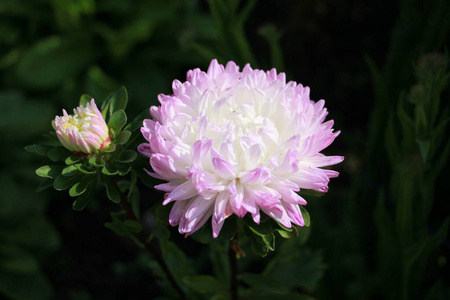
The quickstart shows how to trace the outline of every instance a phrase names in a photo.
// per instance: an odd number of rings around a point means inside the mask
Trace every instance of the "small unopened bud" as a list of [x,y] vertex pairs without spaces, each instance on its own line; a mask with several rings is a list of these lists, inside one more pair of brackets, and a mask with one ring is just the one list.
[[95,153],[99,150],[104,150],[108,149],[111,142],[109,135],[109,130],[101,113],[96,106],[94,99],[93,99],[85,106],[87,107],[80,106],[73,110],[74,114],[70,115],[63,109],[63,116],[56,116],[55,121],[55,126],[57,137],[64,147],[74,152],[80,152],[88,154]]

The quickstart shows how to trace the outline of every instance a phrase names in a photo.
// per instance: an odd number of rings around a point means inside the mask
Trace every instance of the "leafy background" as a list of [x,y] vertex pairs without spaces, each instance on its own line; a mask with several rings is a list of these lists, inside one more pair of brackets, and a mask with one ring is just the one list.
[[[198,67],[205,69],[212,58],[218,58],[221,63],[231,60],[263,69],[274,67],[287,73],[289,79],[311,87],[311,99],[325,99],[332,119],[342,134],[326,153],[344,155],[347,159],[337,168],[341,176],[331,182],[329,195],[308,201],[312,224],[299,238],[278,243],[276,251],[265,258],[258,258],[247,249],[247,255],[239,260],[240,270],[260,272],[317,299],[411,299],[407,296],[420,295],[420,299],[445,299],[450,296],[448,263],[450,247],[445,220],[449,214],[449,176],[437,171],[449,168],[448,156],[448,128],[449,92],[433,88],[434,102],[442,92],[439,110],[443,127],[431,142],[428,161],[420,167],[415,155],[420,152],[415,139],[405,138],[415,130],[397,119],[397,115],[414,115],[414,107],[406,99],[411,87],[420,82],[414,71],[420,57],[433,52],[444,53],[449,45],[450,27],[450,5],[443,0],[421,1],[363,1],[349,0],[311,1],[229,1],[228,9],[220,10],[225,1],[165,0],[146,1],[90,0],[0,0],[0,109],[4,112],[0,122],[0,194],[0,294],[8,299],[146,299],[163,295],[164,287],[153,275],[154,263],[128,240],[119,238],[102,226],[116,206],[100,195],[82,213],[71,211],[71,200],[65,193],[53,191],[34,192],[39,180],[33,171],[44,162],[24,151],[24,146],[39,141],[44,133],[51,129],[50,120],[64,108],[76,107],[80,94],[90,94],[100,101],[123,84],[130,95],[128,115],[135,116],[157,103],[156,94],[170,92],[172,79],[184,80],[187,69]],[[172,264],[188,275],[194,269],[203,273],[220,273],[220,264],[209,265],[208,247],[178,236],[172,229],[172,239],[187,255],[172,250]],[[161,194],[147,189],[142,194],[143,212],[160,200]],[[414,215],[423,203],[427,203],[428,213],[420,219]],[[249,286],[255,285],[250,275],[240,279]],[[403,190],[412,192],[412,197],[398,191],[406,183],[412,183]],[[143,214],[149,228],[155,220]],[[401,211],[411,212],[410,217],[399,217]],[[195,269],[188,258],[196,259]],[[278,290],[266,282],[265,288]]]

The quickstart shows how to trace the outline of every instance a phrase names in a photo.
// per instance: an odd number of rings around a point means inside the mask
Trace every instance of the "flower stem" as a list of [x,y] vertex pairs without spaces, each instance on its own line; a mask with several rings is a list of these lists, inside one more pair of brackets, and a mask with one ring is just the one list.
[[237,300],[239,299],[238,294],[237,285],[237,275],[238,271],[237,264],[237,256],[239,252],[239,250],[237,247],[237,238],[236,236],[231,240],[230,240],[228,252],[228,255],[230,267],[230,291],[231,299],[233,300]]
[[[166,277],[170,284],[179,295],[181,299],[187,299],[186,295],[176,281],[168,266],[163,258],[161,253],[151,244],[147,240],[146,234],[142,230],[137,233],[137,237],[144,246],[144,247],[156,261],[164,273],[165,273]],[[128,219],[135,221],[140,222],[129,205],[127,198],[120,190],[115,182],[111,179],[115,188],[119,191],[121,200],[120,203],[122,209],[125,213]]]

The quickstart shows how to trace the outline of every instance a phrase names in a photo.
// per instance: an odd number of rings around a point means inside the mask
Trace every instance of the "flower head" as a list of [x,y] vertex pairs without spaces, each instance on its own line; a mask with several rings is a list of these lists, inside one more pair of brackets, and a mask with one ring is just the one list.
[[76,152],[80,152],[88,154],[97,152],[100,149],[107,149],[111,142],[107,125],[96,105],[93,98],[86,106],[87,107],[80,106],[73,110],[75,115],[69,115],[63,108],[63,116],[55,116],[55,127],[57,136],[63,146],[72,151]]
[[149,108],[154,120],[145,119],[141,131],[148,142],[139,146],[139,151],[150,158],[150,164],[154,172],[148,172],[151,176],[168,181],[154,187],[166,192],[164,205],[175,201],[168,220],[172,226],[178,225],[180,233],[190,234],[196,231],[212,216],[213,237],[218,236],[226,218],[234,214],[241,218],[249,212],[255,222],[259,224],[261,211],[286,227],[294,225],[303,226],[304,222],[299,205],[305,205],[306,201],[296,193],[302,189],[310,189],[327,192],[329,179],[338,176],[338,172],[320,168],[340,163],[344,158],[340,156],[325,156],[319,152],[331,144],[339,132],[333,132],[333,120],[324,122],[327,113],[323,100],[316,102],[309,100],[309,88],[293,82],[286,82],[284,73],[277,73],[275,69],[268,71],[254,70],[247,64],[241,72],[238,66],[230,60],[225,67],[213,59],[206,73],[198,69],[187,71],[187,81],[183,83],[177,80],[173,81],[173,95],[159,95],[160,105]]

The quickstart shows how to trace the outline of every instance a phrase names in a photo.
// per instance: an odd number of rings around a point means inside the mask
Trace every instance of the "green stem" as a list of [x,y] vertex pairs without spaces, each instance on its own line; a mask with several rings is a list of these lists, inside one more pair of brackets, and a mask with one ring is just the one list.
[[[186,295],[176,281],[168,266],[163,258],[161,253],[151,244],[147,240],[146,234],[142,230],[136,234],[138,238],[145,248],[155,260],[165,274],[167,279],[171,285],[179,295],[181,299],[187,299]],[[116,182],[111,179],[113,184],[120,194],[121,201],[120,204],[122,209],[125,213],[128,219],[135,221],[140,223],[135,214],[129,205],[127,198],[120,190],[117,185]]]

